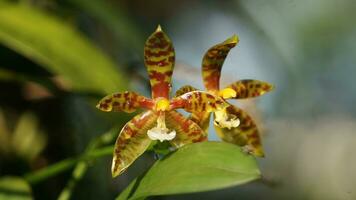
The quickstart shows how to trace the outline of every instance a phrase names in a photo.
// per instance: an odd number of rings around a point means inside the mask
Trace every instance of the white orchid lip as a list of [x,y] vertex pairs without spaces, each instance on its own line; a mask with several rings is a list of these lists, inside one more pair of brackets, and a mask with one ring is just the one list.
[[167,128],[163,129],[158,127],[155,127],[151,129],[147,132],[148,137],[152,140],[160,140],[158,141],[162,142],[166,140],[169,141],[175,138],[176,134],[176,132],[174,130],[168,133],[169,130]]
[[214,124],[222,128],[227,128],[229,129],[238,127],[240,125],[240,121],[235,115],[229,114],[226,111],[226,109],[221,109],[223,110],[219,110],[215,112],[214,111],[215,117]]
[[165,120],[165,116],[163,112],[157,119],[157,126],[147,131],[147,133],[148,137],[152,140],[159,140],[160,142],[173,140],[174,139],[176,135],[176,131],[175,130],[169,131],[170,130],[166,127]]

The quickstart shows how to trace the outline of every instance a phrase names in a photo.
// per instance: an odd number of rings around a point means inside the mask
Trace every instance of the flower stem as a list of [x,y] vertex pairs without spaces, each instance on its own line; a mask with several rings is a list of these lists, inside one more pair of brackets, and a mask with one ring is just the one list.
[[[109,146],[101,147],[102,146],[112,143],[117,134],[117,126],[106,133],[92,140],[85,151],[82,155],[78,157],[68,158],[63,160],[44,168],[34,172],[29,173],[24,175],[24,178],[32,185],[34,185],[49,178],[68,170],[72,168],[77,164],[80,169],[81,162],[84,162],[85,166],[88,161],[91,161],[97,158],[112,154],[114,147],[113,145]],[[80,173],[80,177],[84,174],[86,170],[78,170],[82,172]]]
[[89,153],[85,155],[75,158],[71,158],[65,159],[49,166],[32,173],[27,174],[23,177],[32,185],[33,185],[45,180],[58,174],[70,169],[78,163],[78,162],[83,161],[88,161],[97,158],[112,154],[114,146],[109,146],[105,147],[96,149]]

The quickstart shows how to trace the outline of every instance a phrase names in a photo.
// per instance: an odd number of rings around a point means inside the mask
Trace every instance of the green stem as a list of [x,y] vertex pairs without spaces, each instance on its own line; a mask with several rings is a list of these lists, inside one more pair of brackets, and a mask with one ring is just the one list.
[[[47,167],[35,172],[25,175],[24,178],[32,185],[36,184],[47,179],[63,172],[72,168],[74,168],[72,176],[60,194],[57,200],[68,200],[71,196],[74,189],[78,181],[83,177],[86,172],[88,168],[88,163],[94,159],[108,155],[112,155],[113,149],[114,151],[114,146],[105,146],[112,143],[116,137],[117,133],[118,127],[115,127],[106,133],[92,140],[88,145],[86,149],[82,155],[78,157],[74,158],[70,158],[66,159]],[[106,147],[100,147],[104,146]]]
[[31,173],[25,175],[24,177],[31,185],[36,184],[50,177],[52,177],[58,174],[70,169],[74,166],[81,161],[86,161],[90,160],[107,155],[111,155],[114,147],[112,146],[100,148],[98,147],[112,143],[116,136],[118,127],[115,127],[98,137],[92,140],[89,144],[83,155],[75,158],[71,158],[65,159],[47,167]]
[[45,168],[39,170],[35,172],[27,174],[23,177],[32,185],[36,184],[40,182],[56,175],[70,169],[74,166],[79,162],[82,161],[86,161],[112,154],[114,146],[107,146],[109,147],[105,147],[93,150],[93,151],[86,154],[77,158],[69,158],[58,162]]
[[[88,169],[88,163],[85,159],[84,161],[77,162],[77,163],[72,173],[72,177],[68,182],[65,187],[60,194],[58,198],[58,200],[66,200],[70,199],[71,196],[74,189],[77,184],[77,183],[84,175]],[[93,157],[100,157],[104,156],[113,152],[113,148],[112,146],[106,147],[99,149],[94,149],[94,151],[92,151],[95,146],[95,144],[89,146],[87,150],[88,154],[92,156]]]
[[[75,166],[73,171],[72,172],[72,176],[58,197],[58,200],[69,200],[72,194],[74,189],[77,184],[82,178],[87,171],[88,169],[88,161],[86,160],[82,160],[84,161],[79,161]],[[96,157],[100,157],[108,154],[109,153],[113,152],[113,147],[107,147],[100,149],[95,149],[104,144],[111,143],[115,137],[116,133],[116,131],[109,131],[108,133],[104,134],[100,137],[90,142],[84,153],[84,155],[90,155]],[[114,130],[116,129],[111,129]]]

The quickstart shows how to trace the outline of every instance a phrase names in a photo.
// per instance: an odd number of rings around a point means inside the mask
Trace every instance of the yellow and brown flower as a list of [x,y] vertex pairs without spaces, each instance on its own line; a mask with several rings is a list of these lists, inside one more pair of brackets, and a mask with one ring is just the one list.
[[[268,83],[256,80],[243,80],[237,81],[220,90],[220,80],[221,70],[226,57],[231,49],[238,43],[238,37],[235,35],[225,41],[210,48],[205,54],[202,63],[202,75],[205,88],[209,93],[222,99],[227,103],[226,100],[231,99],[242,99],[260,96],[272,90],[273,86]],[[224,141],[242,146],[246,151],[256,156],[264,156],[261,140],[256,124],[246,112],[230,104],[225,108],[214,111],[214,126],[220,138]],[[210,117],[210,112],[193,112],[190,118],[198,124],[206,131],[209,125]],[[191,86],[184,86],[176,92],[176,96],[186,92],[199,91],[196,89]]]
[[112,173],[113,177],[118,176],[138,158],[149,146],[153,140],[168,141],[175,147],[180,147],[186,144],[203,141],[207,139],[206,133],[196,123],[174,110],[182,108],[189,112],[209,112],[223,109],[228,105],[223,100],[207,92],[193,91],[177,96],[173,99],[169,99],[171,84],[171,78],[173,73],[175,58],[175,54],[173,46],[170,40],[158,25],[157,30],[147,39],[144,49],[144,58],[150,81],[152,94],[152,98],[148,98],[133,92],[125,92],[112,94],[105,97],[98,103],[97,108],[105,112],[116,111],[123,111],[129,113],[133,112],[140,108],[148,110],[137,115],[126,124],[122,129],[116,141],[112,165]]

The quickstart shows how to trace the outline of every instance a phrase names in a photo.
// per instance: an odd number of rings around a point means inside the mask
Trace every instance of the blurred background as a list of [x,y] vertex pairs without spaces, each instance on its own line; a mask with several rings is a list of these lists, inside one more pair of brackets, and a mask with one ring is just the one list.
[[[257,79],[272,83],[277,87],[274,91],[257,99],[232,102],[243,108],[254,117],[262,133],[266,157],[258,160],[263,174],[263,180],[228,189],[194,194],[159,197],[153,199],[332,199],[348,200],[356,199],[356,162],[354,153],[356,149],[356,86],[355,82],[356,66],[356,2],[351,0],[275,0],[265,1],[251,0],[221,1],[155,0],[151,1],[127,0],[0,0],[0,185],[10,182],[20,187],[24,199],[29,189],[23,178],[31,183],[32,194],[35,199],[54,199],[71,194],[71,199],[114,199],[134,177],[140,174],[154,162],[153,154],[147,153],[119,178],[112,179],[110,172],[111,154],[84,165],[76,165],[73,175],[71,167],[49,178],[33,176],[33,172],[65,159],[62,167],[71,164],[72,158],[90,150],[90,146],[113,142],[118,131],[108,131],[113,127],[120,127],[133,116],[121,113],[103,114],[96,110],[95,105],[99,98],[109,93],[129,89],[150,96],[150,87],[143,61],[143,43],[160,23],[173,42],[176,53],[176,64],[173,76],[173,92],[186,83],[203,89],[200,71],[202,57],[207,49],[236,33],[241,41],[228,55],[222,71],[222,86],[240,79]],[[217,136],[211,135],[211,139],[216,140]]]

